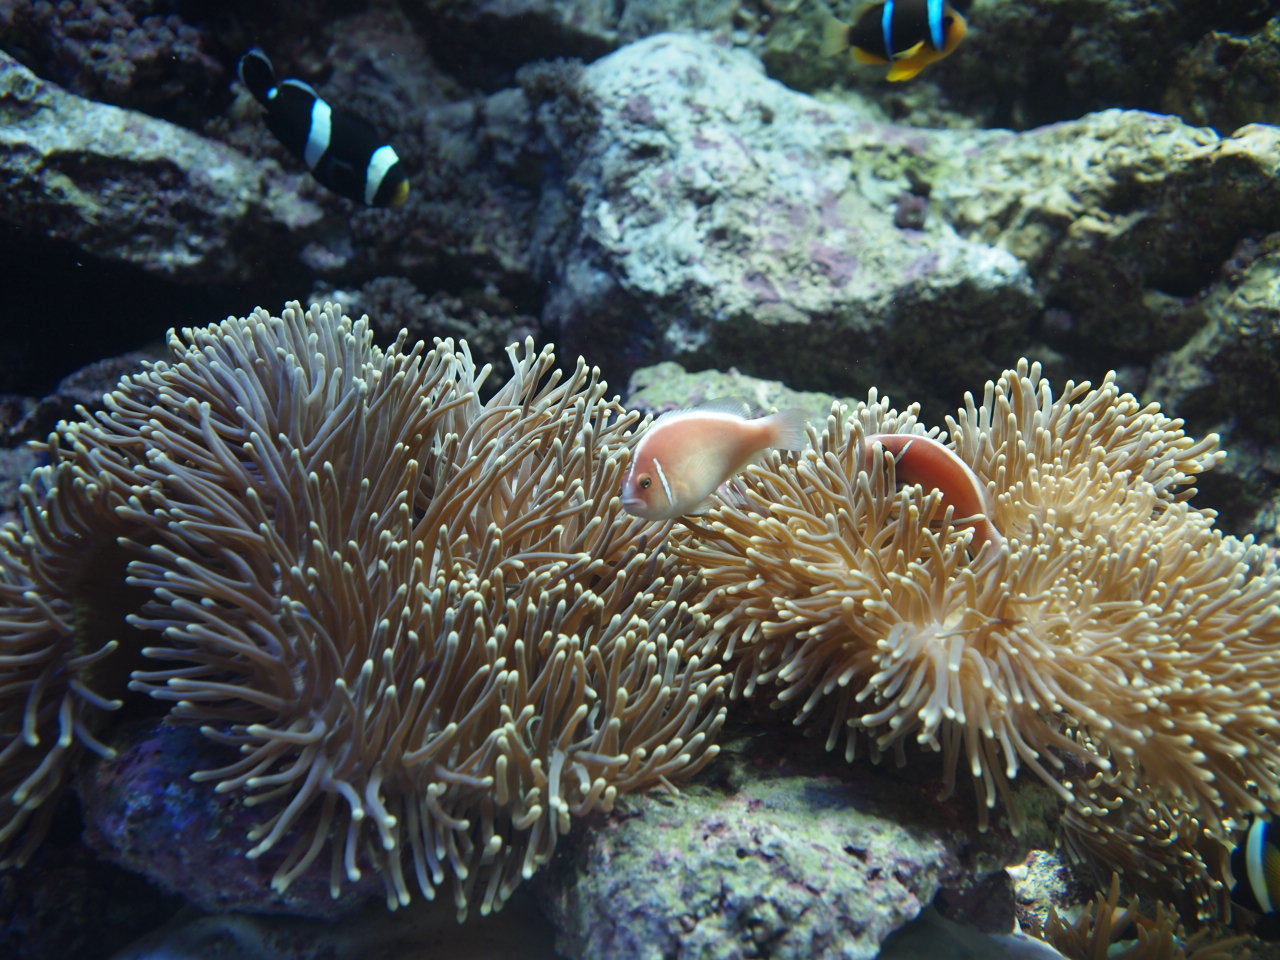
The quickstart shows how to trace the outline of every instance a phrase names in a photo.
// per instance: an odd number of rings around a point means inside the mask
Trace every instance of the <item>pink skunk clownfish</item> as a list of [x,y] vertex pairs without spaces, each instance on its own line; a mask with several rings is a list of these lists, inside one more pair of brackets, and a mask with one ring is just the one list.
[[825,21],[822,52],[826,57],[852,49],[854,58],[862,63],[891,65],[886,79],[894,82],[908,80],[916,76],[928,65],[944,58],[955,50],[967,34],[967,25],[963,17],[944,0],[883,0],[865,8],[851,25],[829,15]]
[[707,501],[721,484],[754,460],[768,448],[799,450],[806,444],[804,417],[796,411],[786,411],[755,419],[742,416],[742,403],[714,402],[693,409],[664,413],[652,424],[637,445],[629,472],[622,486],[622,505],[627,512],[648,520],[660,521],[703,511]]
[[967,518],[980,518],[973,521],[975,550],[985,543],[1003,544],[1004,537],[993,522],[993,504],[988,490],[970,466],[948,447],[935,439],[912,433],[872,434],[865,439],[869,466],[871,450],[879,445],[893,457],[896,479],[900,482],[940,490],[943,505],[952,507],[955,520],[962,523]]

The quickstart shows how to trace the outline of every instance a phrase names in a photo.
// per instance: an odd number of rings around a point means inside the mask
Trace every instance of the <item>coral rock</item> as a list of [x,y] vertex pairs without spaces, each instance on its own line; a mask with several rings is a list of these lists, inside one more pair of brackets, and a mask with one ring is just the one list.
[[1019,856],[1006,828],[978,836],[972,811],[964,802],[938,806],[935,783],[867,768],[834,768],[812,745],[796,744],[794,733],[761,735],[732,742],[703,779],[674,803],[655,798],[629,804],[575,842],[571,857],[548,877],[540,890],[560,934],[559,946],[569,957],[596,960],[657,960],[678,955],[710,959],[767,956],[779,960],[851,960],[875,957],[884,938],[914,917],[943,889],[961,890],[990,878]]

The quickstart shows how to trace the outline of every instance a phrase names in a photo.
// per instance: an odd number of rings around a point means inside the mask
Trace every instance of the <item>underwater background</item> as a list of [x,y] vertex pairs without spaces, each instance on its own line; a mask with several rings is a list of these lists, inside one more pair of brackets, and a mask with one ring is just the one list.
[[[544,956],[548,958],[1271,957],[1280,854],[1263,830],[1280,799],[1280,205],[1280,1],[1267,0],[985,0],[827,5],[816,0],[324,0],[0,0],[0,710],[0,958]],[[641,522],[613,500],[651,415],[727,398],[752,416],[796,409],[810,422],[810,453],[768,452],[691,517]],[[897,432],[946,441],[989,492],[1000,537],[980,546],[946,480],[911,476],[873,438]],[[385,636],[395,607],[411,625],[416,661]],[[916,58],[919,74],[890,81],[893,63]]]

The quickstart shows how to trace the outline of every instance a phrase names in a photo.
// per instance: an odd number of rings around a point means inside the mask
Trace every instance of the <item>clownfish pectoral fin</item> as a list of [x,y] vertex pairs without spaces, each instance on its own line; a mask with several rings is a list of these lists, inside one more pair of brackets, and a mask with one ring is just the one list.
[[706,514],[717,503],[714,499],[709,497],[686,511],[683,515],[688,516],[700,516]]
[[900,82],[912,79],[920,73],[931,60],[923,58],[912,60],[896,59],[885,78],[890,82]]
[[822,25],[822,37],[820,52],[822,56],[827,57],[838,55],[848,49],[850,45],[849,37],[850,31],[850,24],[840,20],[828,12],[824,14]]

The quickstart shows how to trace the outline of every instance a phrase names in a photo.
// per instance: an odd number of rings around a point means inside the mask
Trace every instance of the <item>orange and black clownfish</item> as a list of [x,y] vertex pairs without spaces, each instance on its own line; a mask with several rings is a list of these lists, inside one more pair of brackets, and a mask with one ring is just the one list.
[[266,125],[287,148],[302,159],[318,182],[342,196],[374,206],[394,206],[403,203],[408,194],[409,183],[396,151],[379,136],[371,124],[351,112],[333,108],[309,84],[297,79],[277,81],[271,61],[260,48],[254,47],[241,58],[237,71],[241,80],[266,111]]
[[1280,940],[1280,831],[1276,831],[1274,820],[1255,817],[1244,840],[1232,851],[1231,868],[1235,883],[1230,895],[1234,902],[1259,915],[1253,930],[1254,935],[1266,940]]
[[823,55],[835,55],[851,48],[855,59],[864,63],[889,65],[888,81],[904,81],[914,77],[930,64],[944,58],[956,49],[967,33],[967,25],[963,17],[945,0],[884,0],[865,8],[851,25],[830,16],[825,21],[822,49]]

